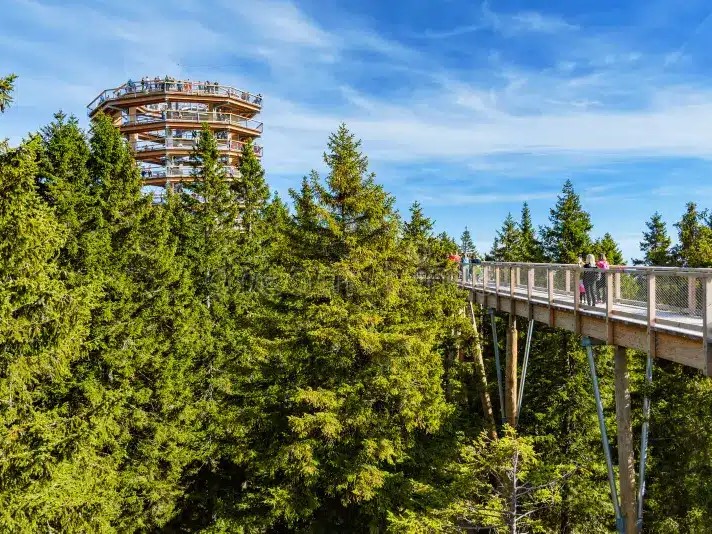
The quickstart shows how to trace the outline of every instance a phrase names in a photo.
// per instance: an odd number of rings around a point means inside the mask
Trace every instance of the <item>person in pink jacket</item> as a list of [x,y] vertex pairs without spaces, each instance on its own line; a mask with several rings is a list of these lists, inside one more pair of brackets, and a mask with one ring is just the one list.
[[601,253],[597,262],[596,263],[596,267],[602,271],[605,271],[599,274],[597,282],[597,301],[605,303],[607,298],[607,286],[605,272],[610,266],[606,258],[605,254]]

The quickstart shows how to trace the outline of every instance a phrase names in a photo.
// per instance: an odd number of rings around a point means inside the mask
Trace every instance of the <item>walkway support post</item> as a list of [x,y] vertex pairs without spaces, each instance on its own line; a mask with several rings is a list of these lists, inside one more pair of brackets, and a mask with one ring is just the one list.
[[650,407],[650,402],[649,391],[652,384],[652,379],[653,357],[649,352],[647,355],[645,379],[646,390],[643,402],[643,420],[641,434],[640,462],[639,471],[638,503],[637,526],[638,532],[642,532],[643,518],[643,505],[645,493],[645,480],[648,440]]
[[604,454],[606,460],[609,483],[615,515],[617,531],[621,534],[625,533],[617,491],[611,456],[610,446],[608,440],[598,380],[594,360],[592,343],[590,338],[584,337],[581,344],[586,348],[595,399]]
[[506,343],[507,347],[505,377],[505,409],[508,424],[515,429],[518,416],[517,376],[518,362],[518,343],[517,318],[513,313],[509,313]]
[[498,341],[496,325],[496,321],[493,308],[490,308],[489,311],[492,333],[496,369],[498,385],[498,390],[500,405],[501,420],[502,424],[506,421],[504,402],[503,384]]
[[527,335],[525,345],[525,350],[520,379],[520,384],[518,389],[517,412],[517,423],[522,407],[524,389],[527,371],[534,325],[534,320],[530,318],[528,326]]
[[474,370],[475,378],[480,395],[483,410],[488,426],[488,434],[491,439],[496,439],[497,435],[496,430],[496,424],[494,416],[492,404],[489,392],[483,358],[481,340],[478,329],[473,304],[470,299],[469,306],[474,334],[474,339],[472,349],[474,364]]
[[622,513],[625,526],[625,532],[634,534],[637,530],[637,520],[635,478],[635,466],[633,444],[631,409],[631,401],[629,383],[628,360],[626,347],[615,346],[615,389],[617,436],[620,492]]
[[702,313],[703,317],[703,330],[704,366],[704,372],[706,376],[712,376],[712,278],[709,276],[705,276],[699,279],[702,285],[703,293]]

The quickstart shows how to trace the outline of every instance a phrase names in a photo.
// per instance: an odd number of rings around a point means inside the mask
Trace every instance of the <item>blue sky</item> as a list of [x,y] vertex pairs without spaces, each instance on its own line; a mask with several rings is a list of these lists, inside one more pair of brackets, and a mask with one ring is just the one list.
[[343,120],[361,139],[379,181],[396,196],[402,212],[418,199],[440,229],[458,236],[468,224],[480,249],[489,249],[495,231],[509,211],[518,216],[523,201],[529,201],[536,224],[544,224],[565,179],[571,178],[594,222],[594,237],[610,231],[621,244],[626,258],[636,257],[645,220],[658,209],[671,226],[690,199],[712,208],[712,53],[712,5],[700,0],[592,1],[516,1],[418,0],[349,2],[257,0],[88,1],[4,0],[0,25],[0,71],[19,74],[15,105],[0,120],[0,136],[16,141],[49,121],[56,110],[76,114],[86,125],[85,106],[104,88],[115,87],[129,78],[160,75],[215,80],[264,95],[264,162],[272,187],[283,194],[312,168],[323,169],[321,156],[329,133]]

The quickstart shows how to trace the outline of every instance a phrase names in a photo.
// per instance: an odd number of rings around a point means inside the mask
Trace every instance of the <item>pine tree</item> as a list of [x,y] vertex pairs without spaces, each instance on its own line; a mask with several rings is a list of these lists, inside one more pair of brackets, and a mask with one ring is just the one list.
[[460,248],[463,254],[474,254],[476,258],[477,252],[475,246],[470,233],[466,226],[460,238]]
[[518,225],[509,212],[502,225],[502,227],[496,234],[491,253],[492,261],[507,262],[512,262],[521,261],[522,256],[521,245],[521,234]]
[[620,248],[613,238],[610,233],[605,233],[603,237],[598,239],[593,243],[592,248],[594,255],[598,258],[600,254],[604,254],[610,265],[624,265],[625,262]]
[[13,74],[4,77],[0,77],[0,113],[5,112],[8,107],[13,101],[12,94],[14,87],[14,83],[17,77]]
[[[172,516],[181,485],[182,471],[195,456],[195,424],[196,414],[193,381],[195,352],[200,350],[200,333],[202,327],[185,271],[175,256],[175,247],[164,209],[151,204],[151,198],[141,193],[142,182],[129,147],[108,118],[99,116],[93,123],[87,166],[91,180],[73,182],[79,196],[91,198],[90,223],[78,227],[80,242],[92,242],[92,248],[80,247],[67,264],[76,268],[74,279],[97,292],[92,308],[91,339],[82,349],[72,369],[71,397],[78,421],[84,423],[75,442],[79,454],[64,468],[69,474],[66,487],[54,487],[58,495],[75,494],[67,500],[93,520],[91,530],[114,528],[121,530],[162,527]],[[78,483],[84,494],[70,488]]]
[[424,215],[421,205],[416,200],[409,209],[411,215],[410,220],[404,223],[404,238],[419,242],[427,240],[432,235],[433,227],[433,222]]
[[[525,404],[521,414],[519,432],[539,436],[541,458],[552,468],[575,472],[559,489],[559,505],[543,513],[544,524],[549,531],[573,532],[580,528],[592,531],[591,525],[601,525],[599,531],[604,531],[612,517],[605,480],[605,471],[596,427],[587,360],[578,337],[567,332],[539,328],[535,328],[529,369],[539,369],[528,378]],[[540,230],[547,260],[552,262],[575,263],[579,255],[592,250],[589,232],[592,227],[588,213],[584,211],[570,181],[567,181],[555,207],[550,210],[550,226]],[[603,397],[607,407],[612,401],[612,389],[607,389],[612,371],[612,354],[609,349],[599,350],[597,363],[600,380],[603,385]]]
[[82,425],[66,396],[74,362],[85,337],[89,318],[82,293],[68,289],[60,279],[56,257],[65,237],[65,231],[55,218],[52,210],[42,203],[35,189],[36,161],[41,150],[39,139],[35,138],[0,156],[0,308],[0,394],[3,404],[0,415],[0,529],[9,532],[33,532],[49,528],[64,531],[93,530],[100,522],[80,513],[82,496],[91,493],[96,500],[98,491],[77,485],[88,481],[72,471],[62,459],[81,452],[76,441]]
[[[64,244],[60,259],[62,265],[78,272],[86,272],[90,264],[95,261],[93,254],[94,238],[97,237],[96,212],[96,199],[93,195],[88,169],[89,149],[84,132],[80,129],[76,119],[59,112],[54,115],[54,121],[41,130],[42,145],[43,149],[38,176],[37,185],[45,201],[54,208],[60,220],[68,228],[68,237]],[[103,254],[104,250],[96,253]]]
[[712,230],[707,223],[708,211],[698,211],[696,203],[690,201],[686,207],[686,211],[679,222],[674,224],[678,231],[678,244],[674,249],[674,254],[679,265],[690,267],[705,267],[712,266]]
[[547,260],[554,263],[563,263],[568,264],[577,263],[579,256],[586,253],[591,249],[591,242],[589,234],[592,228],[589,214],[582,209],[580,198],[575,192],[571,181],[567,180],[564,185],[555,207],[551,209],[549,218],[550,226],[541,229],[541,238]]
[[521,218],[518,226],[520,237],[520,243],[519,247],[521,251],[520,261],[537,263],[543,261],[543,252],[541,244],[537,238],[531,217],[531,213],[527,203],[525,201],[522,207]]
[[255,153],[252,140],[244,144],[240,160],[238,177],[231,183],[231,188],[241,205],[240,214],[240,221],[248,235],[251,231],[255,219],[259,217],[260,210],[264,209],[269,199],[269,188],[264,178],[265,173],[260,162]]
[[265,422],[251,438],[260,458],[259,471],[252,476],[263,484],[255,484],[253,513],[261,509],[275,526],[346,531],[384,525],[385,515],[400,465],[407,460],[417,434],[437,431],[446,410],[440,387],[441,361],[435,348],[434,326],[419,314],[429,306],[428,292],[415,278],[415,268],[399,244],[399,221],[393,207],[393,198],[375,183],[355,137],[342,125],[330,138],[324,160],[330,172],[323,181],[314,172],[299,191],[292,191],[296,209],[291,236],[291,282],[282,289],[281,301],[285,316],[269,328],[275,332],[262,368],[256,375],[271,385],[260,409]]
[[668,236],[666,224],[663,220],[660,212],[655,212],[646,224],[648,231],[643,233],[643,241],[640,242],[640,248],[644,255],[643,260],[633,260],[636,265],[660,266],[668,266],[672,264],[671,241],[670,237]]

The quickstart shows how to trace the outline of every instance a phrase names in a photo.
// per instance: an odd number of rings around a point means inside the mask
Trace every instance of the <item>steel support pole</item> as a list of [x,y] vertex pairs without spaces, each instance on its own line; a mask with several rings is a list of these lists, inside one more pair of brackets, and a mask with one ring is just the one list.
[[496,325],[496,321],[493,308],[489,308],[489,312],[492,331],[493,343],[496,369],[498,385],[498,389],[501,418],[501,424],[503,424],[506,420],[504,401],[502,370],[501,366],[499,348]]
[[617,531],[621,534],[625,534],[623,519],[621,515],[621,511],[617,491],[611,456],[610,446],[608,440],[599,386],[593,353],[593,349],[590,338],[584,337],[581,344],[586,348],[591,376],[592,380],[600,430],[604,454],[606,460],[611,496],[614,507]]
[[525,346],[525,350],[521,373],[519,390],[518,391],[518,400],[517,421],[521,412],[523,400],[524,388],[525,384],[529,358],[534,324],[534,322],[531,318],[529,321],[526,341]]
[[645,490],[645,483],[646,465],[648,441],[650,404],[649,390],[652,384],[653,358],[649,352],[647,355],[645,379],[646,391],[643,402],[643,420],[641,434],[641,445],[640,454],[639,477],[637,526],[639,532],[642,532],[643,518],[643,505]]

